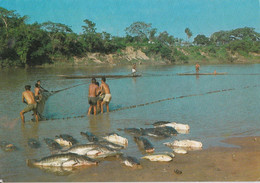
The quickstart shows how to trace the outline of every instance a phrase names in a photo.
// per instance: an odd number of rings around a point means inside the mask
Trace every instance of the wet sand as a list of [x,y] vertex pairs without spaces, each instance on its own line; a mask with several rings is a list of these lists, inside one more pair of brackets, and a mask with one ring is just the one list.
[[[118,161],[102,162],[97,166],[78,171],[73,176],[69,176],[69,181],[73,181],[75,182],[82,181],[86,182],[93,181],[91,182],[100,181],[104,182],[127,181],[131,182],[140,181],[166,181],[170,182],[175,181],[260,181],[260,137],[241,137],[228,139],[223,142],[239,146],[235,148],[217,147],[213,147],[199,151],[189,151],[188,154],[180,155],[182,154],[174,154],[176,155],[173,161],[165,163],[157,162],[151,162],[147,160],[141,160],[142,169],[133,169],[125,166]],[[183,173],[179,174],[175,173],[176,168]]]

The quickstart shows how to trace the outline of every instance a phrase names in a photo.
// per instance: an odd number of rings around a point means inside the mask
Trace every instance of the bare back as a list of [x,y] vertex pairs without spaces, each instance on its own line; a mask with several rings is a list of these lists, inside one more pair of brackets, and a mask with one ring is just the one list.
[[110,89],[108,85],[109,84],[107,84],[104,82],[102,82],[101,87],[102,92],[106,94],[110,94]]
[[24,103],[24,98],[28,104],[35,104],[36,103],[34,97],[34,95],[32,91],[24,91],[22,94],[22,100]]
[[40,93],[40,89],[37,87],[35,87],[34,92],[35,92],[35,96],[38,96]]
[[87,96],[92,97],[96,97],[97,96],[98,86],[95,84],[91,83],[89,86],[89,95]]

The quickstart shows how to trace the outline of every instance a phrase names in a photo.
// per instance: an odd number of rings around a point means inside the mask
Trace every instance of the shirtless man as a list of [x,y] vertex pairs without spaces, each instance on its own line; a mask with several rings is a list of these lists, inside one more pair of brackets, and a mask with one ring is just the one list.
[[36,85],[37,83],[41,92],[48,92],[48,90],[44,89],[41,85],[41,81],[39,80],[37,80]]
[[196,62],[195,69],[196,69],[196,73],[198,73],[200,69],[200,65],[197,63]]
[[34,98],[34,95],[32,91],[30,91],[31,86],[29,85],[27,85],[25,86],[25,90],[22,94],[22,102],[27,104],[27,107],[23,109],[20,113],[20,116],[23,123],[24,123],[24,113],[26,113],[30,111],[33,111],[35,116],[36,122],[38,122],[38,117],[36,109],[37,109],[37,104]]
[[42,98],[41,94],[40,90],[41,91],[40,89],[40,85],[37,83],[36,82],[34,90],[36,102],[39,103]]
[[110,102],[112,97],[110,91],[110,89],[107,83],[106,82],[106,78],[104,77],[102,77],[101,82],[101,86],[100,86],[102,94],[105,94],[105,96],[102,102],[101,103],[101,113],[103,113],[103,105],[106,104],[107,112],[109,112],[109,102]]
[[134,63],[132,67],[132,75],[135,76],[137,71],[136,68],[136,63]]
[[98,100],[97,96],[98,88],[99,88],[96,84],[96,79],[94,78],[92,78],[91,84],[89,86],[89,90],[88,101],[90,105],[90,106],[88,110],[88,114],[89,116],[93,107],[94,109],[94,115],[96,115],[97,109],[97,98]]

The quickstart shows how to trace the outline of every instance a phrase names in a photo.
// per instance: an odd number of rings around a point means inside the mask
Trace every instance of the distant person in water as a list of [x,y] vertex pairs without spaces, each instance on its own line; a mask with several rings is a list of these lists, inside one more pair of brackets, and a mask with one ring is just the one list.
[[30,85],[26,85],[25,87],[25,91],[22,94],[22,102],[27,104],[27,108],[26,106],[20,113],[20,116],[23,123],[24,123],[24,113],[26,113],[30,111],[33,111],[35,116],[36,122],[38,122],[37,108],[37,104],[34,98],[34,95],[32,91],[30,91],[31,87]]
[[199,73],[200,67],[200,66],[197,62],[195,66],[196,72],[197,73]]
[[134,63],[132,67],[132,75],[135,76],[137,71],[136,68],[136,63]]
[[89,88],[88,101],[90,106],[88,110],[88,114],[89,116],[93,107],[94,113],[94,115],[96,115],[97,109],[97,98],[98,100],[97,96],[98,90],[99,88],[96,83],[96,79],[94,78],[92,78],[91,83],[89,86]]
[[109,112],[109,104],[112,98],[110,91],[109,85],[106,82],[106,78],[104,77],[102,77],[101,82],[101,87],[100,85],[101,93],[104,94],[104,98],[102,102],[101,103],[101,113],[103,113],[104,112],[103,107],[104,104],[106,104],[107,112]]
[[38,83],[36,83],[35,86],[34,90],[35,98],[36,102],[39,103],[42,98],[40,90],[40,87]]
[[37,80],[36,85],[37,83],[39,87],[41,92],[48,92],[48,90],[44,89],[41,85],[41,81],[39,80]]
[[101,87],[99,86],[99,82],[96,82],[97,87],[98,85],[97,94],[97,111],[98,113],[101,109],[101,103],[103,100],[105,95],[101,93]]

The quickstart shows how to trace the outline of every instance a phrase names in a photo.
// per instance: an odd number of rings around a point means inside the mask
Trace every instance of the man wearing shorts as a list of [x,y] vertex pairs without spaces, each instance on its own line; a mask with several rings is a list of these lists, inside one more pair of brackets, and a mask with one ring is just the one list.
[[23,123],[24,123],[24,113],[26,113],[30,111],[33,111],[35,116],[36,122],[38,122],[37,108],[37,104],[35,100],[34,95],[32,91],[30,91],[31,87],[30,85],[26,85],[25,87],[25,91],[22,94],[22,102],[27,104],[27,108],[26,106],[20,113],[20,116]]
[[102,93],[105,94],[103,101],[101,103],[101,113],[103,113],[103,105],[106,104],[107,112],[109,112],[109,102],[111,101],[112,97],[110,91],[110,89],[107,83],[106,82],[106,78],[104,77],[102,77],[101,82],[101,87],[100,85]]
[[88,110],[88,114],[89,116],[93,107],[94,109],[94,115],[96,115],[97,109],[97,103],[98,97],[97,99],[98,86],[96,84],[96,79],[94,78],[92,78],[91,84],[89,86],[89,90],[88,101],[90,106]]

